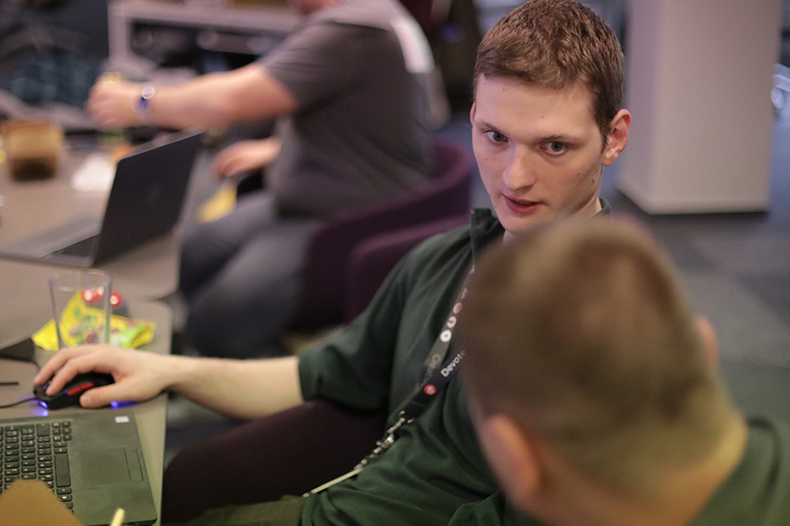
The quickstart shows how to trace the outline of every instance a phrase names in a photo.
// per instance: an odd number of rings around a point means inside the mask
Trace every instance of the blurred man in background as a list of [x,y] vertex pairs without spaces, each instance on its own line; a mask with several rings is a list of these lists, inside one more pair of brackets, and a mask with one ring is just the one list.
[[190,307],[184,335],[187,343],[204,355],[244,358],[285,354],[278,336],[296,314],[301,296],[301,273],[306,243],[311,232],[328,217],[404,194],[427,183],[431,169],[429,129],[430,82],[434,66],[430,50],[418,25],[395,0],[292,0],[293,7],[307,16],[305,23],[272,52],[253,64],[235,70],[205,75],[178,86],[156,86],[125,82],[98,82],[86,107],[100,124],[109,128],[147,123],[167,127],[216,126],[281,117],[274,138],[235,143],[219,153],[214,165],[221,176],[267,166],[265,192],[246,195],[228,216],[190,231],[184,240],[181,262],[180,288]]

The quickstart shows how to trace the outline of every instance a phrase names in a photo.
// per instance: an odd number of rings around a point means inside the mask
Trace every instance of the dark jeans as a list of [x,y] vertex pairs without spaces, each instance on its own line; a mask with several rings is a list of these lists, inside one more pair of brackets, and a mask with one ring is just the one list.
[[255,504],[232,506],[207,511],[195,519],[188,522],[176,523],[170,523],[165,526],[299,526],[301,522],[301,513],[304,506],[305,497],[299,497],[287,496],[278,501]]
[[189,310],[184,335],[186,343],[204,355],[237,358],[248,358],[281,354],[278,337],[291,321],[300,305],[301,293],[301,275],[307,241],[320,220],[314,218],[278,216],[272,198],[267,192],[256,192],[239,200],[235,210],[217,221],[200,225],[185,236],[182,249],[179,287],[187,301]]
[[183,448],[168,465],[164,473],[162,497],[162,519],[165,524],[191,520],[211,509],[276,501],[285,495],[300,495],[349,471],[372,450],[385,429],[386,413],[360,412],[341,405],[318,399],[309,401],[287,410],[247,423]]

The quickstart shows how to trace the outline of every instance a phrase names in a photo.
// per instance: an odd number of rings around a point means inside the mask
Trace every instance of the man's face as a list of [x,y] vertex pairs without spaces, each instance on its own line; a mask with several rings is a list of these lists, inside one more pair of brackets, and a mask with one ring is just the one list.
[[[553,90],[514,79],[482,76],[477,81],[475,101],[471,113],[474,152],[484,185],[499,219],[509,235],[514,235],[558,216],[592,216],[600,210],[598,198],[603,166],[613,163],[626,143],[613,150],[610,142],[606,149],[598,126],[593,117],[591,96],[588,89],[581,84],[569,90]],[[627,122],[624,135],[627,139]]]

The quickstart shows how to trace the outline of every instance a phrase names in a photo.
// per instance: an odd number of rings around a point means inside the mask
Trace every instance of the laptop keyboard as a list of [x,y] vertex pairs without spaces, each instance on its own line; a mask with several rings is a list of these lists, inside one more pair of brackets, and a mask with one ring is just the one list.
[[0,473],[2,480],[0,487],[0,494],[17,479],[38,479],[46,483],[67,508],[73,509],[71,483],[68,453],[68,445],[72,438],[71,423],[67,421],[35,424],[10,425],[0,426]]
[[49,255],[62,255],[84,257],[92,256],[95,251],[99,236],[98,235],[94,235],[55,251]]

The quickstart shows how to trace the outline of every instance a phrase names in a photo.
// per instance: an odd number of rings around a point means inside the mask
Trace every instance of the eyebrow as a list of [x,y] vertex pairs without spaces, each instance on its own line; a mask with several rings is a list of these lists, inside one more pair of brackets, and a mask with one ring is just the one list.
[[581,137],[566,135],[551,135],[540,139],[541,142],[560,142],[572,144],[578,144],[584,141]]
[[492,125],[486,121],[484,120],[475,118],[473,125],[478,125],[481,127],[489,129],[496,131],[499,131],[497,127]]

